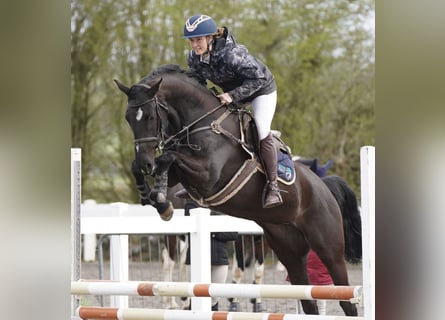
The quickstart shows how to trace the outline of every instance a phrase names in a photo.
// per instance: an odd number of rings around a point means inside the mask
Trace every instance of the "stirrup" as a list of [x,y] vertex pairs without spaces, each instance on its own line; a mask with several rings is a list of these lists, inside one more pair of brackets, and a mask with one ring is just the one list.
[[264,188],[263,193],[262,202],[263,208],[270,208],[284,204],[281,196],[280,191],[278,188],[267,183]]
[[173,195],[177,198],[188,199],[190,198],[190,197],[186,189],[182,189],[178,191]]

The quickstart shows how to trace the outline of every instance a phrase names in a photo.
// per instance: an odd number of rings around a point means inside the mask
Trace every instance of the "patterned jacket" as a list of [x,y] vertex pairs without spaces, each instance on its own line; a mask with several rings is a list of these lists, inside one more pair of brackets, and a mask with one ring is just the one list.
[[268,67],[250,54],[245,46],[236,43],[234,37],[228,34],[227,28],[223,26],[224,30],[222,37],[215,39],[212,43],[212,49],[208,56],[198,55],[191,51],[188,58],[188,63],[191,73],[195,77],[205,86],[208,79],[219,87],[225,92],[229,93],[236,105],[250,102],[255,98],[260,95],[268,94],[276,90],[276,84],[273,76]]

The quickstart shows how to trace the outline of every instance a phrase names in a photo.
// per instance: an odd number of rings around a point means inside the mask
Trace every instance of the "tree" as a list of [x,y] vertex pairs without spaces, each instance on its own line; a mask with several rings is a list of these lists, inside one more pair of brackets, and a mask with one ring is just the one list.
[[373,9],[373,2],[369,0],[350,1],[292,0],[268,1],[264,0],[248,1],[223,0],[216,2],[197,0],[192,3],[173,0],[132,0],[124,2],[113,0],[72,0],[71,34],[72,38],[72,145],[83,149],[83,197],[107,202],[112,201],[137,202],[138,197],[130,170],[130,163],[133,157],[132,133],[125,121],[126,98],[115,86],[112,80],[117,79],[129,85],[136,83],[160,64],[175,63],[185,67],[189,43],[182,38],[183,25],[187,17],[197,13],[210,14],[218,24],[227,26],[239,42],[246,45],[249,50],[267,64],[275,76],[278,87],[278,104],[273,127],[282,131],[283,140],[289,144],[295,154],[319,158],[321,162],[331,158],[335,161],[333,172],[347,179],[355,191],[359,193],[359,148],[363,145],[374,145],[374,48],[373,35],[364,28],[363,20]]

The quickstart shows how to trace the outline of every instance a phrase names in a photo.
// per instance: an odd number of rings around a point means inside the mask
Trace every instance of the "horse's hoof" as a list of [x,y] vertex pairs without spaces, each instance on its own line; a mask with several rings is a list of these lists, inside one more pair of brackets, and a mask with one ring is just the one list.
[[229,311],[232,312],[239,312],[241,311],[241,307],[239,302],[231,302],[229,306]]
[[165,211],[159,214],[162,220],[167,221],[171,220],[172,217],[174,212],[173,206],[172,206],[170,202],[169,205]]

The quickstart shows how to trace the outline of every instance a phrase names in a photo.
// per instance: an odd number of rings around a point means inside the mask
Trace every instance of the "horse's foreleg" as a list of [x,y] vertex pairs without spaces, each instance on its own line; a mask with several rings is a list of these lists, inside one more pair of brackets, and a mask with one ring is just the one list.
[[[263,283],[264,273],[264,261],[259,262],[258,259],[255,261],[254,268],[254,284],[261,284]],[[264,311],[264,307],[262,303],[261,298],[254,298],[250,300],[253,305],[253,312],[262,312]]]
[[[153,192],[150,188],[146,180],[144,175],[138,166],[135,160],[132,163],[131,170],[134,177],[136,181],[136,185],[140,195],[140,201],[143,206],[149,204],[155,207],[163,220],[169,221],[173,214],[173,207],[170,201],[166,201],[164,197],[153,196]],[[158,182],[158,186],[154,186],[159,189],[159,186],[167,185],[167,180],[165,176],[165,182],[163,181]],[[156,200],[163,200],[164,201],[158,201]],[[163,180],[164,178],[160,179]],[[165,193],[166,196],[166,190]]]
[[237,284],[241,283],[242,278],[244,273],[243,269],[242,269],[237,266],[235,267],[234,267],[232,271],[233,275],[232,278],[232,282]]
[[[181,297],[182,305],[182,309],[185,310],[191,310],[191,298],[189,297]],[[185,257],[184,259],[184,263],[183,267],[184,269],[183,276],[186,277],[185,281],[190,281],[189,278],[190,280],[189,274],[190,276],[190,266],[185,265]],[[186,245],[185,253],[188,250]],[[185,254],[184,256],[186,256]]]
[[155,181],[153,189],[150,195],[151,200],[152,200],[157,203],[165,203],[167,200],[167,195],[168,177],[168,173],[169,172],[165,171],[163,172],[155,175]]
[[261,264],[257,261],[255,261],[254,270],[255,268],[255,278],[254,283],[257,284],[261,284],[263,283],[264,269],[264,263],[261,263]]
[[167,198],[168,174],[168,170],[173,160],[169,157],[165,157],[165,160],[162,156],[156,159],[157,167],[157,172],[155,176],[155,183],[153,189],[150,194],[150,199],[153,203],[153,205],[157,210],[160,216],[163,220],[168,221],[172,218],[174,210],[172,203]]
[[133,160],[131,168],[131,170],[136,182],[136,186],[138,190],[140,197],[140,201],[141,205],[143,205],[152,204],[152,203],[149,196],[151,192],[151,190],[142,172],[139,168],[136,163],[136,160]]
[[155,182],[153,190],[150,195],[151,200],[153,201],[156,208],[161,218],[166,221],[169,221],[172,217],[174,210],[172,203],[167,198],[168,173],[169,172],[165,171],[155,176]]
[[[240,284],[244,273],[244,256],[243,252],[242,239],[240,235],[235,242],[234,259],[233,258],[232,274],[232,283]],[[237,312],[241,311],[241,306],[238,298],[234,297],[228,299],[230,303],[229,307],[229,311],[233,312]]]
[[[190,277],[188,276],[186,265],[185,265],[188,247],[188,242],[186,236],[185,240],[180,240],[178,244],[179,244],[179,282],[188,282]],[[190,298],[188,297],[181,297],[182,305],[182,309],[187,309],[190,305]]]
[[186,272],[185,262],[186,260],[188,246],[186,241],[179,240],[179,281],[182,282],[187,282],[189,277],[188,276]]
[[[236,261],[234,261],[234,264],[232,268],[232,283],[238,284],[241,283],[242,278],[244,273],[244,271],[236,265]],[[230,301],[229,311],[233,312],[237,312],[241,311],[241,306],[238,298],[236,297],[232,297],[234,298],[228,298],[229,303]]]

